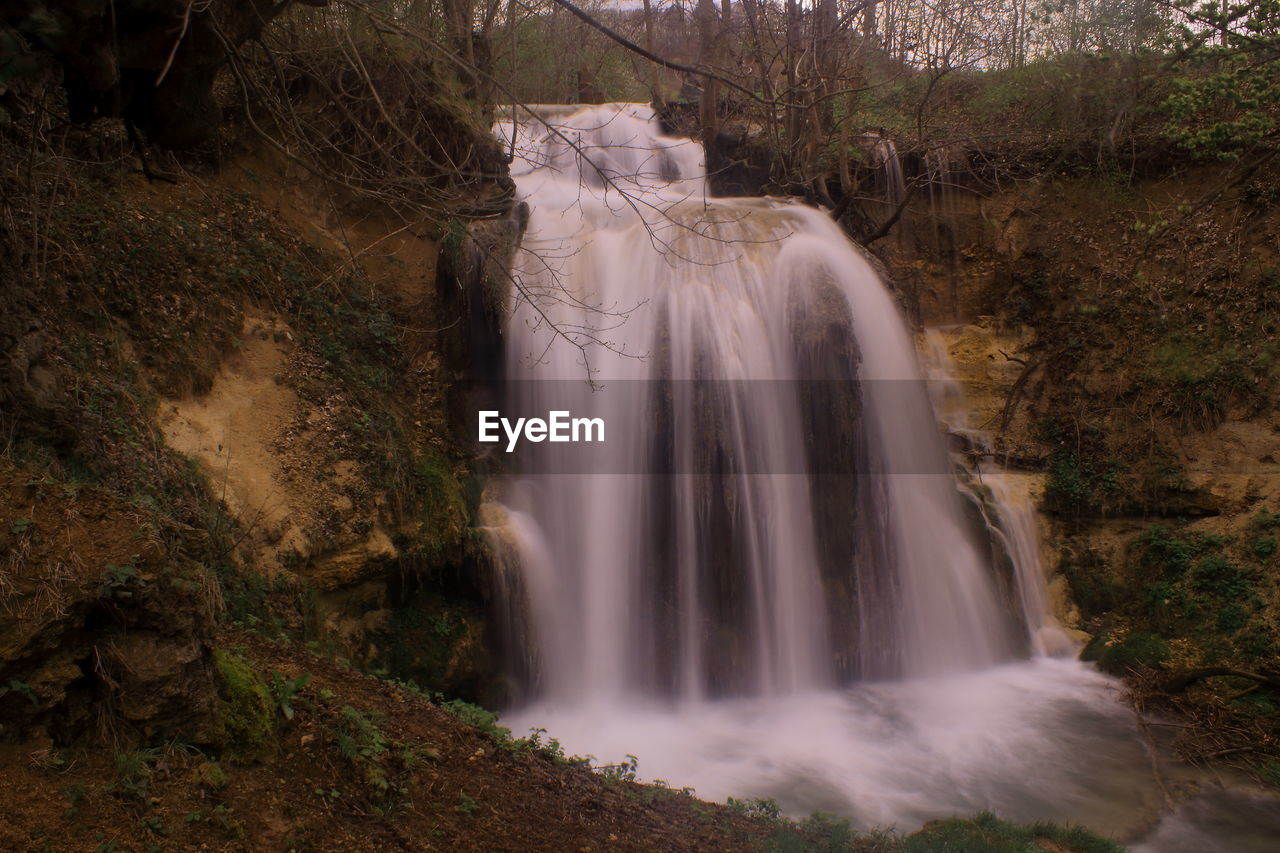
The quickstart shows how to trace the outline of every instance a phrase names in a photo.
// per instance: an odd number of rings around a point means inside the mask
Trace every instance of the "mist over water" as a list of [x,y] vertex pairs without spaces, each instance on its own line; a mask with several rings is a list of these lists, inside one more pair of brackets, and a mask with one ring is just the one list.
[[[779,200],[706,198],[701,146],[663,135],[646,105],[546,108],[497,123],[495,131],[512,149],[519,198],[530,205],[528,228],[516,264],[506,340],[510,408],[603,418],[609,441],[572,447],[573,461],[529,446],[485,514],[501,555],[508,649],[523,699],[502,721],[518,734],[542,726],[570,751],[611,763],[636,754],[642,777],[695,788],[702,797],[773,797],[792,815],[819,810],[852,817],[858,826],[912,829],[931,818],[991,809],[1010,819],[1075,821],[1129,840],[1151,834],[1168,802],[1132,713],[1118,701],[1118,683],[1071,659],[1072,644],[1047,611],[1032,502],[1015,478],[996,476],[987,487],[997,511],[986,529],[954,479],[909,333],[890,291],[833,222],[819,211]],[[649,394],[609,395],[609,382],[652,383]],[[1164,823],[1151,838],[1152,850],[1178,850]],[[568,393],[565,384],[590,380],[605,393]],[[1186,808],[1168,819],[1204,823]],[[1013,573],[1002,576],[995,554],[1006,555]]]
[[1042,658],[959,675],[859,684],[846,689],[772,697],[666,706],[557,706],[553,701],[504,716],[504,723],[517,732],[534,725],[546,727],[570,752],[589,753],[611,762],[633,753],[643,776],[694,787],[703,797],[773,797],[789,813],[802,815],[816,810],[853,817],[859,826],[913,829],[931,818],[991,809],[1008,818],[1070,820],[1124,832],[1139,831],[1163,802],[1130,712],[1118,703],[1114,682],[1071,661]]

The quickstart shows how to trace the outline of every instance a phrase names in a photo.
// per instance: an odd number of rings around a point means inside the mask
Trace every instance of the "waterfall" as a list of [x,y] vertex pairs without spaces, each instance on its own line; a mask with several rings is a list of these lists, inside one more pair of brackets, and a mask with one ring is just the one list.
[[870,143],[874,164],[880,169],[885,199],[891,210],[902,202],[906,194],[906,184],[901,160],[892,139],[874,134],[868,134],[864,138]]
[[959,372],[948,351],[943,329],[931,328],[924,331],[923,360],[935,411],[950,433],[961,436],[970,454],[964,463],[977,487],[986,492],[986,500],[975,493],[973,500],[990,506],[988,528],[992,537],[997,540],[1011,565],[1017,602],[1027,632],[1031,653],[1038,655],[1074,654],[1077,646],[1054,617],[1049,601],[1041,551],[1038,515],[1033,494],[1034,476],[1008,470],[998,464],[990,433],[970,425],[968,406],[962,385],[956,378]]
[[1013,566],[1018,600],[1028,632],[1031,651],[1038,655],[1074,655],[1078,646],[1063,629],[1054,616],[1050,607],[1040,550],[1038,515],[1031,491],[1030,475],[1014,473],[993,466],[983,474],[982,482],[989,490],[997,513],[992,534],[999,537]]
[[593,107],[550,107],[498,123],[495,130],[516,155],[511,172],[531,215],[514,271],[507,349],[508,406],[522,413],[566,410],[607,423],[608,441],[600,445],[523,447],[499,498],[510,515],[529,618],[518,644],[534,647],[530,691],[567,701],[640,693],[678,698],[781,694],[868,678],[894,678],[979,669],[1015,656],[1017,632],[996,591],[983,548],[961,507],[908,332],[892,294],[837,226],[820,211],[780,200],[707,198],[701,146],[663,135],[648,106],[618,104]]
[[[540,418],[563,409],[606,425],[599,443],[556,443],[529,438],[512,452],[493,446],[506,472],[489,482],[481,518],[493,537],[501,587],[494,603],[506,626],[519,702],[501,718],[515,733],[545,727],[571,752],[613,761],[633,753],[644,776],[695,788],[701,798],[772,797],[791,816],[823,811],[849,817],[861,828],[892,825],[908,831],[926,820],[989,809],[1013,820],[1067,820],[1127,840],[1150,835],[1174,790],[1187,788],[1192,772],[1165,760],[1161,777],[1114,680],[1071,658],[1043,655],[1059,646],[1047,604],[1026,477],[993,469],[987,459],[959,480],[939,430],[913,342],[891,293],[831,220],[819,211],[777,200],[706,198],[702,151],[695,142],[663,136],[648,106],[618,105],[543,108],[500,121],[495,129],[515,154],[512,173],[531,214],[510,282],[503,416]],[[938,339],[931,339],[936,413],[982,455],[984,436],[953,415],[964,405]],[[1176,814],[1150,850],[1203,850],[1169,845],[1165,837],[1217,819],[1201,798]]]

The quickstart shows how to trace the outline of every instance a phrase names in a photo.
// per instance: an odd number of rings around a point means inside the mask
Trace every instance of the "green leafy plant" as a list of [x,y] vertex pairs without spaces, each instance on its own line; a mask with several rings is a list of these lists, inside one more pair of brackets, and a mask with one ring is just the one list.
[[133,597],[134,591],[129,588],[134,585],[145,586],[139,577],[138,570],[134,563],[138,556],[135,555],[122,565],[108,563],[105,567],[99,590],[99,596],[105,598],[128,599]]
[[107,790],[121,798],[137,802],[146,802],[150,789],[153,773],[152,765],[159,753],[157,749],[148,748],[116,753],[115,760],[116,779]]
[[608,781],[622,781],[635,782],[637,777],[638,760],[636,756],[628,754],[623,761],[615,764],[608,764],[595,767],[594,769]]
[[774,798],[747,798],[743,799],[730,797],[726,801],[726,805],[731,809],[751,819],[775,822],[782,820],[781,808]]
[[433,750],[417,750],[390,737],[379,724],[378,718],[348,705],[341,709],[335,731],[335,740],[339,753],[360,771],[365,785],[369,790],[371,803],[381,814],[390,815],[399,810],[407,798],[409,781],[412,769],[420,757],[439,757]]
[[69,804],[64,813],[67,820],[73,821],[77,819],[81,808],[87,798],[87,787],[82,783],[76,783],[66,789],[65,794],[68,800]]
[[23,696],[34,706],[39,706],[40,702],[39,698],[32,688],[23,681],[16,679],[10,679],[5,686],[0,686],[0,698],[10,693],[12,693]]
[[312,679],[311,674],[306,673],[295,679],[290,680],[283,677],[278,672],[273,670],[271,674],[271,681],[268,687],[276,707],[286,720],[293,720],[295,713],[295,704],[310,704],[304,699],[299,702],[302,690]]
[[463,723],[479,729],[500,745],[511,747],[514,743],[510,729],[497,724],[498,715],[481,707],[459,699],[441,702],[440,707],[454,715]]
[[476,800],[470,796],[464,791],[459,791],[459,798],[456,810],[468,817],[472,817],[478,810],[479,806]]
[[1081,654],[1081,660],[1096,661],[1101,669],[1112,674],[1124,676],[1134,669],[1158,667],[1169,658],[1170,650],[1167,641],[1155,634],[1144,632],[1135,632],[1119,637],[1103,632],[1094,637]]
[[210,818],[231,840],[245,840],[246,832],[242,822],[233,817],[231,808],[225,804],[219,804],[212,811]]

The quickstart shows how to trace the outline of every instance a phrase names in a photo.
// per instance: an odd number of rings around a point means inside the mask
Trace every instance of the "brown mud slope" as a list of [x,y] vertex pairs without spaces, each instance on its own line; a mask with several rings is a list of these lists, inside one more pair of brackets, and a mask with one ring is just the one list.
[[213,761],[196,748],[177,743],[151,750],[58,749],[34,743],[0,746],[0,850],[389,851],[736,851],[760,848],[770,827],[679,792],[610,779],[536,750],[505,746],[419,696],[296,649],[249,634],[224,633],[217,644],[243,656],[253,669],[291,681],[310,674],[311,678],[289,704],[295,710],[292,721],[269,708],[278,725],[260,761]]

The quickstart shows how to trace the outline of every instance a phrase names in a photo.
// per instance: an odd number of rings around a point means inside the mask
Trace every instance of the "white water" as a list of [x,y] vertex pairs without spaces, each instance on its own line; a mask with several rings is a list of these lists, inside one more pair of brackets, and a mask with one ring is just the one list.
[[[532,379],[513,388],[509,406],[604,416],[610,430],[607,445],[530,458],[502,486],[501,537],[512,554],[508,608],[525,614],[512,629],[531,702],[502,717],[516,733],[543,726],[570,751],[612,761],[637,754],[643,776],[695,788],[701,797],[774,797],[793,815],[820,809],[853,817],[859,825],[913,828],[929,818],[990,808],[1009,818],[1070,820],[1130,839],[1150,833],[1166,803],[1146,749],[1111,680],[1074,661],[1043,657],[1052,640],[1030,506],[1015,508],[1013,487],[992,486],[1016,572],[1017,602],[1002,602],[983,543],[966,521],[905,325],[888,290],[831,221],[818,211],[777,201],[705,199],[700,147],[659,134],[646,106],[542,110],[542,119],[501,123],[496,131],[515,146],[517,191],[532,207],[507,335],[509,378]],[[831,566],[830,530],[817,530],[825,493],[810,486],[802,379],[836,377],[859,359],[863,412],[854,438],[865,442],[865,471],[847,523],[858,531],[848,566]],[[715,391],[678,382],[657,394],[627,391],[654,379],[713,380]],[[588,372],[603,389],[592,395],[573,390]],[[818,344],[798,343],[813,326],[829,332]],[[662,454],[675,474],[650,476]],[[850,579],[851,603],[839,601],[841,577]],[[720,474],[697,473],[714,458]]]
[[1012,564],[1015,588],[1022,618],[1028,634],[1030,650],[1034,655],[1075,655],[1076,646],[1053,614],[1047,592],[1047,580],[1041,556],[1038,514],[1033,493],[1035,485],[1033,475],[1006,470],[995,462],[990,434],[970,425],[969,412],[962,386],[956,378],[957,370],[947,350],[944,334],[940,329],[927,329],[924,333],[923,359],[934,410],[950,432],[966,437],[968,446],[981,454],[976,464],[966,463],[974,480],[989,492],[995,517],[990,519],[992,535],[998,540]]
[[[607,447],[578,449],[569,466],[535,456],[526,467],[557,478],[510,483],[502,502],[537,526],[527,564],[546,566],[553,577],[531,568],[526,583],[540,692],[550,698],[619,697],[633,687],[688,699],[710,694],[775,694],[832,685],[839,677],[830,660],[832,621],[857,620],[856,662],[847,668],[865,675],[919,675],[982,668],[1012,657],[1016,650],[980,545],[963,517],[916,363],[914,346],[888,290],[829,218],[810,207],[758,199],[705,199],[700,146],[660,135],[647,106],[612,105],[571,112],[560,107],[515,125],[515,180],[532,213],[514,276],[520,288],[508,330],[508,378],[539,380],[520,384],[511,402],[532,412],[574,405],[574,415],[601,415],[611,431]],[[851,370],[858,352],[864,414],[843,443],[866,442],[868,469],[905,474],[874,478],[875,500],[861,507],[864,531],[856,564],[834,569],[855,582],[856,614],[828,607],[812,504],[799,381]],[[823,324],[855,343],[849,352],[805,344],[807,328]],[[654,432],[664,435],[676,475],[659,485],[644,475],[657,469]],[[645,380],[676,380],[665,401],[626,390]],[[588,395],[565,386],[588,375],[604,389]],[[714,483],[705,472],[718,455],[725,471]],[[649,521],[659,516],[666,541],[656,542]],[[509,143],[513,135],[509,121],[498,129]]]
[[909,832],[932,818],[990,810],[1014,820],[1052,819],[1084,823],[1124,837],[1139,834],[1164,803],[1130,712],[1119,703],[1115,682],[1072,661],[1041,658],[971,673],[892,682],[862,683],[843,690],[670,706],[634,704],[627,707],[539,705],[502,717],[515,732],[543,726],[572,753],[593,755],[608,763],[636,754],[643,777],[694,788],[703,798],[773,797],[788,814],[805,815],[815,810],[851,817],[859,828],[895,827]]

